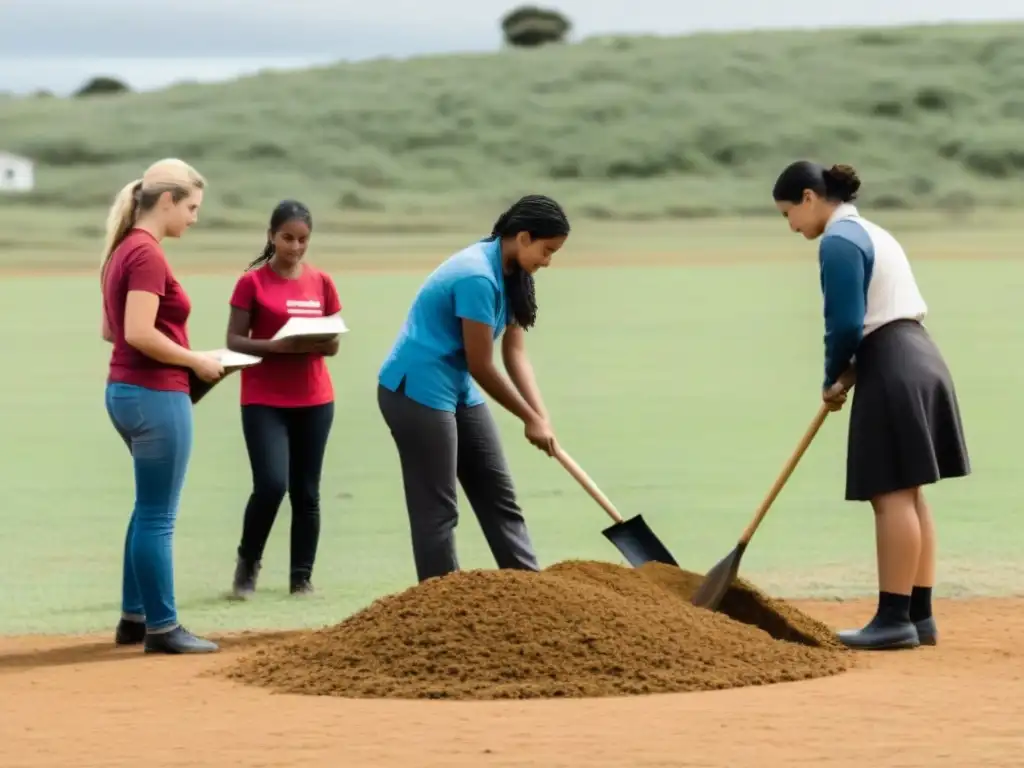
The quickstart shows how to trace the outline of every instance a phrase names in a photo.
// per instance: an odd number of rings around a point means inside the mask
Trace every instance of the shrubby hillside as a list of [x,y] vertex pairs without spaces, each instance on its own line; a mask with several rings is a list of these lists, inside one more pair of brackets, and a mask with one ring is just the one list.
[[295,73],[265,74],[221,85],[181,85],[158,92],[85,98],[0,100],[0,149],[30,154],[39,164],[35,204],[64,207],[106,206],[114,190],[156,158],[176,154],[196,164],[212,181],[210,196],[219,209],[265,209],[280,197],[292,194],[339,211],[376,211],[388,216],[495,205],[522,191],[546,191],[563,196],[579,214],[600,218],[690,217],[726,213],[771,213],[769,186],[782,165],[799,156],[854,164],[863,172],[865,201],[883,207],[964,209],[981,205],[1018,205],[1024,162],[1024,24],[840,31],[595,39],[574,45],[340,65]]

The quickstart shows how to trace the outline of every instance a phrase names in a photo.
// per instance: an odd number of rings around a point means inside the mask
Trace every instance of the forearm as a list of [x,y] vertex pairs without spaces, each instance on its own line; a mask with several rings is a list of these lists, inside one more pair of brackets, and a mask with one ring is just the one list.
[[275,353],[274,344],[271,340],[263,339],[253,339],[248,336],[244,336],[240,334],[228,334],[226,342],[229,350],[240,353],[261,357],[265,357]]
[[825,362],[824,366],[825,380],[824,384],[826,388],[832,386],[850,366],[860,342],[861,336],[859,327],[830,331],[825,338]]
[[338,339],[334,339],[319,345],[316,351],[325,356],[334,356],[338,353],[340,344]]
[[531,406],[499,371],[492,361],[486,363],[470,369],[470,373],[480,386],[504,408],[515,415],[525,423],[540,415]]
[[195,353],[177,344],[155,328],[151,328],[137,337],[126,338],[127,343],[147,356],[164,364],[192,368],[197,356]]
[[506,356],[504,361],[506,369],[513,384],[532,409],[543,419],[548,420],[549,416],[541,396],[532,365],[526,355],[521,353],[513,353]]

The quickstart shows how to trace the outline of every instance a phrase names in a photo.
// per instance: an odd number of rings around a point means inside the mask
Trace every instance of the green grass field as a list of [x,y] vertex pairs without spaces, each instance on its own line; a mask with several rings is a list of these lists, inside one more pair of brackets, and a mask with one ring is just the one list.
[[[583,224],[539,283],[540,321],[527,340],[561,441],[627,516],[642,513],[686,568],[703,571],[728,551],[818,407],[821,340],[820,301],[814,246],[789,233],[780,219],[635,225]],[[99,338],[95,240],[74,233],[88,218],[31,216],[8,209],[0,218],[8,242],[0,255],[0,299],[6,324],[2,480],[5,528],[0,543],[0,631],[8,633],[110,630],[118,614],[122,539],[132,500],[131,462],[103,412],[102,395],[108,349]],[[240,428],[236,378],[226,381],[196,408],[196,443],[175,539],[180,617],[194,630],[332,624],[377,596],[414,583],[397,458],[374,401],[375,375],[420,280],[433,264],[480,233],[462,224],[457,231],[418,236],[317,233],[310,258],[334,273],[352,332],[332,365],[338,409],[323,482],[323,533],[315,580],[320,593],[300,602],[286,596],[287,503],[272,538],[257,599],[246,605],[222,598],[229,584],[249,477]],[[1024,288],[1024,269],[1016,248],[1021,234],[996,215],[982,215],[940,229],[933,214],[878,215],[905,242],[932,313],[929,323],[957,378],[975,473],[971,479],[945,484],[931,493],[941,522],[941,593],[982,594],[1019,590],[1019,555],[1014,544],[1019,510],[1016,389],[1024,376],[1013,317]],[[874,545],[870,510],[842,501],[846,413],[831,417],[760,531],[744,561],[744,573],[775,594],[835,596],[872,592]],[[609,519],[557,464],[528,445],[513,419],[499,411],[508,454],[543,564],[574,557],[618,560],[618,553],[599,533]],[[222,346],[228,296],[236,274],[259,247],[260,227],[242,233],[200,228],[168,249],[194,302],[191,336],[196,347]],[[491,567],[491,559],[466,505],[458,539],[464,567]]]

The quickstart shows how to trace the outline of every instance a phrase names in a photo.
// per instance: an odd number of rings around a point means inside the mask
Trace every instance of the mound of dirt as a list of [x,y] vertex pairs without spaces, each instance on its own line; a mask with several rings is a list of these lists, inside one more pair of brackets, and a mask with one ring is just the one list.
[[[718,611],[735,620],[762,629],[775,639],[817,647],[845,649],[831,628],[782,601],[771,598],[743,579],[737,579],[721,601]],[[635,571],[683,601],[690,602],[704,579],[704,575],[659,563],[651,562],[641,566]],[[604,563],[581,561],[567,561],[549,567],[549,572],[560,573],[570,577],[584,578],[612,590],[629,589],[630,582],[621,580],[621,569]]]
[[[845,649],[833,630],[826,624],[798,610],[788,603],[767,596],[746,580],[738,578],[723,598],[718,610],[737,621],[759,627],[776,639],[819,647]],[[698,574],[659,563],[648,563],[637,569],[645,576],[688,601],[692,599],[704,578],[704,574]]]
[[839,673],[847,667],[851,656],[828,648],[804,644],[774,638],[765,630],[692,605],[679,597],[688,587],[655,567],[641,571],[604,563],[578,561],[559,564],[540,573],[492,570],[459,572],[380,599],[338,625],[288,638],[244,656],[218,674],[281,692],[348,697],[471,699],[582,697],[710,690],[809,679]]

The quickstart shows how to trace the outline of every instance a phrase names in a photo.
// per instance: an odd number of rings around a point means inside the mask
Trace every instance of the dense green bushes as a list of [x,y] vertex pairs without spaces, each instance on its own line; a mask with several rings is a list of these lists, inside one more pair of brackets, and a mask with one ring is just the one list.
[[500,53],[347,64],[298,73],[266,74],[223,85],[184,85],[156,93],[123,95],[113,100],[26,99],[0,102],[1,148],[37,158],[40,204],[96,206],[153,159],[174,154],[194,163],[211,178],[211,201],[224,209],[266,209],[281,196],[295,195],[334,209],[406,213],[494,206],[527,189],[554,192],[587,216],[635,218],[771,211],[768,189],[781,166],[797,157],[852,163],[863,173],[865,203],[894,208],[1014,205],[1024,165],[1024,24],[887,30],[595,39],[576,45],[504,50]]

